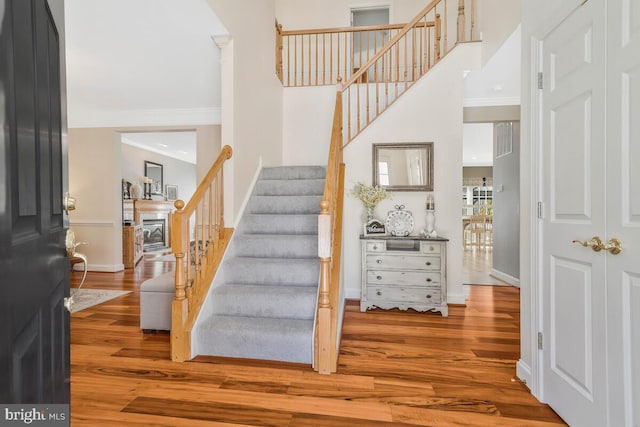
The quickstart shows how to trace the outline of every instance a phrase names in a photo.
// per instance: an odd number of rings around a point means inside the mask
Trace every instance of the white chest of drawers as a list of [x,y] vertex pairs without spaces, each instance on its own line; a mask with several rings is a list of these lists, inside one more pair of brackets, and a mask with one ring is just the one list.
[[397,308],[404,310],[411,308],[417,311],[438,311],[444,316],[448,316],[448,307],[446,301],[446,244],[448,239],[442,238],[428,239],[419,237],[361,236],[362,262],[362,283],[360,309],[364,311],[374,307],[385,309]]

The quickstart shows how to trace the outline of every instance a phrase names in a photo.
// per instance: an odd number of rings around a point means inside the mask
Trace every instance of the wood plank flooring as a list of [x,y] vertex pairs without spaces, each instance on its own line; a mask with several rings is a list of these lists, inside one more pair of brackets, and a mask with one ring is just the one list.
[[[539,403],[515,377],[515,366],[519,352],[519,291],[513,287],[472,286],[467,307],[451,306],[449,318],[442,318],[439,314],[376,310],[361,314],[355,301],[347,304],[338,374],[322,377],[306,365],[210,357],[200,357],[190,363],[169,362],[169,333],[142,334],[139,328],[139,286],[144,279],[172,270],[173,263],[143,259],[135,269],[120,273],[89,273],[86,288],[133,290],[129,294],[71,315],[71,423],[72,427],[89,426],[303,426],[373,427],[382,426],[554,426],[566,424],[547,406]],[[81,273],[73,272],[71,286],[77,286]]]

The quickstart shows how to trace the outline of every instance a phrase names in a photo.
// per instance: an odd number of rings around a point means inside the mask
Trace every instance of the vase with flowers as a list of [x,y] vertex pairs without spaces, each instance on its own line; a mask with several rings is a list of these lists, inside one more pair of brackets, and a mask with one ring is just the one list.
[[379,203],[383,200],[392,198],[390,194],[386,192],[385,188],[380,186],[374,186],[366,185],[359,181],[355,186],[351,193],[351,195],[361,201],[366,210],[366,222],[371,221],[374,217],[374,210],[378,203]]

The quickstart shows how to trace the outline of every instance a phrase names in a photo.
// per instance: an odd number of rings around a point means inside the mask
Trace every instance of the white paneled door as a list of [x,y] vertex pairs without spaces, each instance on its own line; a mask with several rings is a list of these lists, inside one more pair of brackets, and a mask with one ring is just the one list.
[[624,248],[619,255],[607,255],[607,339],[610,397],[609,426],[640,427],[640,0],[608,0],[607,68],[607,175],[606,196],[607,238],[618,238]]
[[[542,292],[542,396],[570,426],[640,426],[640,420],[640,225],[640,2],[633,0],[587,0],[541,41],[543,83],[541,91],[542,187],[544,212],[540,239]],[[613,239],[618,239],[623,251],[616,253]]]

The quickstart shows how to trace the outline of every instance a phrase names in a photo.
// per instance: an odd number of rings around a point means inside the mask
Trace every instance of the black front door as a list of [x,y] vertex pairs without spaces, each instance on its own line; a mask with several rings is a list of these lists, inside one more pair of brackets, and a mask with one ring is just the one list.
[[63,166],[61,90],[60,45],[57,29],[46,0],[0,0],[0,404],[25,403],[69,403],[69,316],[62,302],[69,293],[69,262],[66,256],[63,204]]

